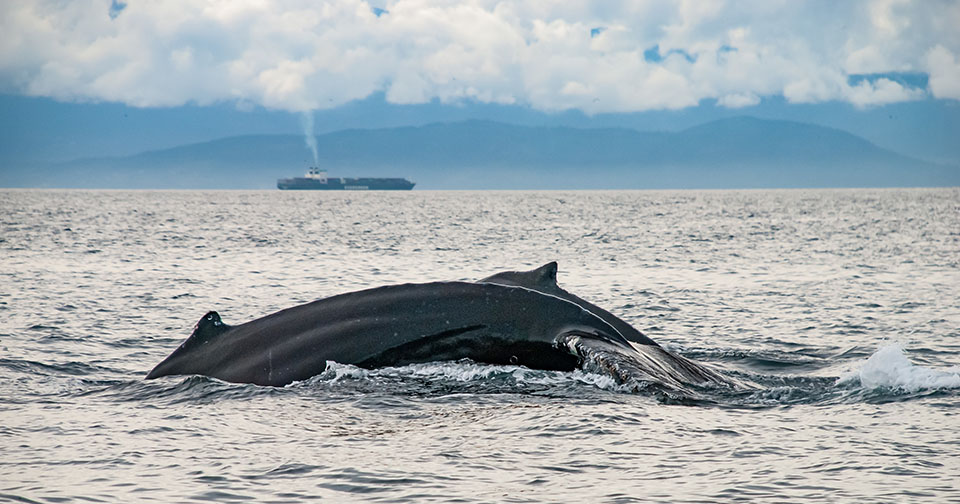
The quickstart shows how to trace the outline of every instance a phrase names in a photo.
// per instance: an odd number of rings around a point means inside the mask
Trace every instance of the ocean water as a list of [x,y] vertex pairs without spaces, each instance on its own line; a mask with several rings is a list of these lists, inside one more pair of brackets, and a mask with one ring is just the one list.
[[[906,190],[303,193],[286,192],[0,191],[0,502],[352,502],[960,502],[960,189]],[[705,400],[683,401],[621,389],[607,376],[450,361],[368,371],[337,363],[315,378],[283,388],[231,384],[198,376],[142,380],[146,372],[178,346],[206,310],[218,310],[231,325],[336,293],[393,283],[477,279],[498,271],[532,268],[557,259],[562,287],[617,314],[669,348],[759,386],[749,392],[712,391]]]

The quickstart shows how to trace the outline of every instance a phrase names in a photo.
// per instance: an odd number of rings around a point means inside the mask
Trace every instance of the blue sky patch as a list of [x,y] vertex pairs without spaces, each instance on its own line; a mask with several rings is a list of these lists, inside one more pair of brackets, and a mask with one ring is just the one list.
[[108,14],[111,19],[116,19],[123,10],[127,7],[127,3],[120,0],[111,0],[111,4],[109,8]]
[[655,63],[661,62],[672,54],[678,54],[684,57],[688,62],[692,63],[696,61],[696,57],[681,49],[670,49],[664,55],[660,51],[659,45],[655,45],[644,51],[644,57],[645,61]]

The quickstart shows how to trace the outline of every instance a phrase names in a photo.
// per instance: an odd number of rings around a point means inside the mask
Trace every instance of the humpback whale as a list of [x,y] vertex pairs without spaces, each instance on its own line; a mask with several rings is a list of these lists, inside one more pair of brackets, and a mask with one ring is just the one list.
[[[147,379],[170,375],[202,374],[230,382],[282,386],[323,373],[329,361],[369,368],[468,358],[481,363],[522,365],[533,369],[571,371],[577,368],[608,373],[621,383],[653,384],[668,390],[683,391],[687,385],[705,382],[731,383],[715,372],[665,350],[615,316],[557,287],[555,262],[530,272],[503,273],[479,282],[440,282],[385,286],[337,295],[293,307],[235,326],[227,325],[214,310],[199,319],[192,334],[172,353],[149,372]],[[531,278],[540,278],[534,289],[521,284]],[[625,325],[633,344],[616,326]],[[509,278],[518,279],[517,285],[506,284]]]

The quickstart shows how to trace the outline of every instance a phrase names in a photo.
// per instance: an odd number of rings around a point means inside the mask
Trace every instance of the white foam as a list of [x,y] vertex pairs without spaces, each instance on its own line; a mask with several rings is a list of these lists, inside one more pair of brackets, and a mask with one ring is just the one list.
[[884,387],[904,390],[910,392],[932,389],[947,389],[960,388],[960,366],[937,369],[928,368],[916,365],[910,362],[900,344],[894,343],[880,348],[857,369],[841,376],[838,380],[838,384],[854,383],[858,380],[862,387],[870,389]]
[[326,370],[314,379],[321,381],[336,382],[343,380],[360,380],[387,377],[399,378],[406,377],[438,379],[463,382],[498,379],[518,384],[555,385],[572,382],[590,385],[606,390],[618,390],[619,386],[611,376],[578,370],[569,373],[537,370],[511,365],[488,365],[465,361],[454,362],[445,361],[413,364],[399,367],[388,367],[369,370],[328,360]]
[[327,361],[325,371],[320,376],[320,380],[336,382],[346,379],[363,379],[369,377],[369,371],[359,367],[347,364],[341,364],[334,361]]
[[525,377],[525,369],[514,366],[505,366],[485,365],[468,362],[459,362],[442,361],[436,362],[413,364],[401,367],[384,368],[380,373],[384,374],[417,377],[424,377],[444,379],[465,382],[488,379],[499,376],[506,377],[511,376],[519,381]]

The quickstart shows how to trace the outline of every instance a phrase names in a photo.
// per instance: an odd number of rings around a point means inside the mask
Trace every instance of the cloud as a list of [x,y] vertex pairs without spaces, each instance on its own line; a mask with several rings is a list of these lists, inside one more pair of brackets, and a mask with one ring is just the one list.
[[760,97],[752,93],[736,93],[732,94],[729,94],[722,96],[718,99],[718,104],[724,107],[731,108],[741,108],[756,105],[760,103]]
[[[960,3],[935,0],[870,0],[838,3],[756,0],[727,5],[717,2],[525,2],[510,0],[395,0],[373,4],[359,0],[157,0],[129,3],[116,0],[5,0],[0,6],[0,91],[70,100],[108,101],[156,107],[231,101],[293,111],[331,108],[381,92],[393,103],[473,101],[524,105],[543,110],[577,109],[592,113],[684,108],[714,98],[721,107],[750,107],[766,96],[782,96],[794,104],[839,100],[863,107],[933,96],[957,100]],[[850,81],[853,74],[929,73],[929,88],[889,79]]]
[[929,85],[933,95],[939,98],[960,99],[960,63],[951,51],[938,44],[928,52],[925,59],[927,70],[929,74]]
[[865,80],[850,88],[846,97],[850,102],[859,107],[864,107],[922,99],[926,94],[919,89],[906,87],[899,83],[886,78],[881,78],[872,83]]

